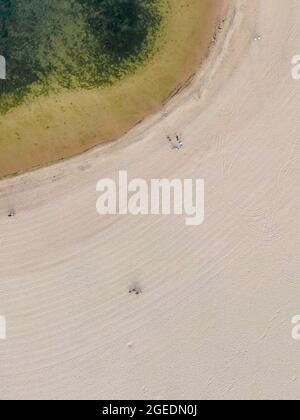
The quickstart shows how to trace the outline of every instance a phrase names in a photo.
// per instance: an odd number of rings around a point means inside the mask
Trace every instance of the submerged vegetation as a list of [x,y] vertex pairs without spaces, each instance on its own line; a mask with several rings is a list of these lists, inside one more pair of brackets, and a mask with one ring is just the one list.
[[0,0],[0,54],[4,56],[7,62],[7,80],[0,82],[0,113],[3,113],[23,102],[27,95],[34,96],[56,92],[62,89],[92,88],[111,83],[129,71],[135,69],[138,64],[151,53],[156,33],[161,20],[159,0]]
[[76,155],[98,144],[117,139],[149,114],[154,112],[186,82],[206,55],[217,23],[218,9],[217,2],[209,0],[10,0],[0,0],[0,56],[5,54],[7,80],[0,80],[0,177],[18,173]]

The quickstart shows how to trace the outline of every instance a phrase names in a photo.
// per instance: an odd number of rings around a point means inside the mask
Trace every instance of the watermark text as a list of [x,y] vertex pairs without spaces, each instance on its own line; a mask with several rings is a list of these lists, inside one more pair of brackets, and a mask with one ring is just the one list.
[[5,80],[6,78],[6,60],[4,56],[0,55],[0,78],[1,80]]
[[6,340],[6,333],[7,333],[6,329],[7,325],[6,324],[6,319],[5,317],[0,315],[0,340]]
[[294,326],[292,330],[292,337],[295,341],[299,341],[300,339],[300,315],[297,315],[292,318],[292,323]]
[[175,179],[171,180],[165,179],[153,179],[149,182],[140,178],[136,178],[129,181],[127,171],[119,171],[118,183],[112,179],[102,179],[97,183],[96,190],[101,193],[97,201],[96,207],[98,215],[185,215],[185,224],[188,226],[200,226],[204,221],[204,203],[205,185],[203,179]]

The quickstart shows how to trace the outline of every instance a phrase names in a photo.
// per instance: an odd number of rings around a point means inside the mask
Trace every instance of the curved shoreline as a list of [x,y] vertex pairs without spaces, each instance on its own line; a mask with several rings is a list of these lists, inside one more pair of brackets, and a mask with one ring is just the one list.
[[[126,100],[120,99],[128,94],[127,80],[132,84],[145,73],[147,79],[147,72],[150,76],[154,62],[141,67],[137,72],[138,75],[129,76],[117,83],[112,89],[108,88],[92,91],[72,92],[38,100],[31,104],[23,105],[0,120],[0,179],[13,176],[67,159],[74,157],[102,144],[112,142],[119,138],[150,115],[156,113],[162,105],[166,103],[184,87],[188,84],[195,71],[207,56],[212,38],[219,23],[226,14],[227,8],[227,0],[223,0],[214,8],[210,2],[210,18],[205,29],[206,37],[203,37],[203,29],[196,36],[200,36],[199,40],[201,47],[197,53],[191,53],[178,74],[178,82],[168,81],[165,90],[158,94],[161,98],[159,103],[149,101],[149,105],[133,98],[133,114],[129,110],[128,121],[124,118],[123,111],[127,105]],[[137,98],[144,85],[139,83],[138,87],[129,88]],[[96,107],[101,108],[100,120],[95,123],[99,118],[92,109]],[[155,65],[159,67],[159,57],[162,52],[158,51],[155,56]],[[117,103],[115,111],[110,107],[109,102]],[[106,90],[108,95],[104,102],[101,96]],[[143,98],[151,95],[150,91],[140,95]],[[177,86],[168,93],[169,85]],[[67,136],[64,141],[60,136]],[[131,104],[130,97],[127,103]]]

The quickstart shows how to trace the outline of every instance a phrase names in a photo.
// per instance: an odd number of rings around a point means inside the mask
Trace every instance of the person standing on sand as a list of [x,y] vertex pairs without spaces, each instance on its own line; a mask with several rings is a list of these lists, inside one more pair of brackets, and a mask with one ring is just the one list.
[[179,136],[177,134],[176,136],[177,143],[179,147],[179,148],[183,148],[183,143]]

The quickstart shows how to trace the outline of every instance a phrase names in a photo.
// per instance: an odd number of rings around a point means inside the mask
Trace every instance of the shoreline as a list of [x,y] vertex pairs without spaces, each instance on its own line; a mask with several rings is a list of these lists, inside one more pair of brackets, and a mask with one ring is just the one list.
[[[106,144],[114,143],[148,118],[156,114],[159,110],[167,105],[171,100],[188,87],[193,79],[210,55],[212,45],[215,43],[218,32],[218,27],[226,17],[230,8],[228,0],[223,0],[215,7],[212,6],[211,15],[205,29],[206,37],[204,38],[201,30],[200,48],[196,55],[192,55],[190,59],[185,63],[181,72],[178,78],[181,80],[167,97],[157,104],[151,104],[150,108],[137,117],[133,116],[131,122],[124,124],[117,128],[115,132],[105,136],[95,135],[94,139],[90,138],[87,145],[82,145],[71,147],[72,151],[64,154],[50,151],[50,154],[45,153],[45,157],[40,163],[34,164],[27,161],[11,170],[5,169],[6,162],[1,162],[0,168],[0,180],[9,178],[57,164],[79,156],[95,148],[103,146]],[[41,107],[41,111],[37,115],[37,119],[43,119],[43,115],[42,106],[43,100],[37,100],[35,103],[27,105],[28,109],[26,109],[21,106],[16,111],[23,108],[25,110],[25,116],[21,115],[21,122],[26,128],[28,125],[26,115],[30,117],[29,109]],[[8,118],[10,121],[8,125],[9,129],[13,126],[13,118],[16,112],[12,112]],[[123,86],[127,78],[116,83],[116,86]],[[79,96],[91,93],[89,92],[77,92]],[[42,133],[37,131],[36,137],[41,139]],[[148,63],[139,70],[143,73],[143,68],[148,67]],[[42,149],[44,145],[37,142],[39,148]],[[57,96],[49,99],[57,102]],[[62,156],[52,158],[51,154]],[[20,145],[25,142],[20,139]],[[60,146],[54,143],[54,148]],[[49,98],[42,98],[47,102]],[[128,77],[134,79],[135,75]],[[16,155],[20,152],[16,150]],[[69,94],[73,95],[74,91]],[[159,52],[155,54],[159,56]],[[62,96],[68,96],[68,92],[67,94]],[[99,94],[97,89],[96,94]]]

